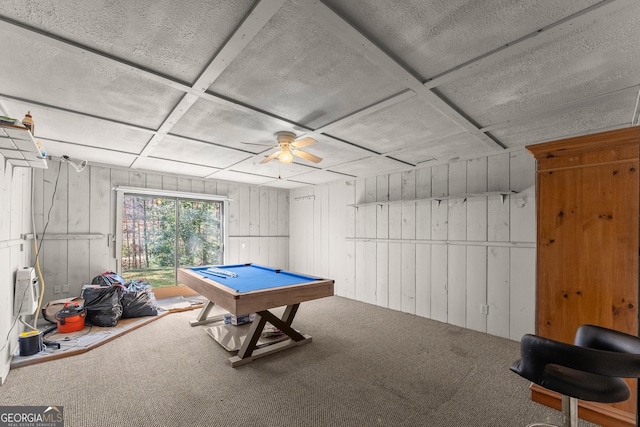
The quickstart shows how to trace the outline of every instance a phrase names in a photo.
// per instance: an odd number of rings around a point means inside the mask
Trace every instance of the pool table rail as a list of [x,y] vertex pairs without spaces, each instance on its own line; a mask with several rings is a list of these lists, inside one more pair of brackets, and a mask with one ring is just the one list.
[[294,304],[334,295],[334,280],[318,278],[310,282],[293,285],[288,285],[272,288],[240,293],[211,279],[205,277],[187,268],[178,268],[177,280],[226,310],[230,313],[237,316]]

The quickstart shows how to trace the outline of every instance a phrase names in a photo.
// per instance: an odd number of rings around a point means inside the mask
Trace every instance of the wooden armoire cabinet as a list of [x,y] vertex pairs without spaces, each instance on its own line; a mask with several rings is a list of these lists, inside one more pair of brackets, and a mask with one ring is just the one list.
[[[572,344],[577,328],[582,324],[594,324],[638,335],[639,188],[639,162],[640,126],[528,146],[537,161],[536,186],[537,193],[536,334]],[[633,396],[627,401],[613,406],[580,401],[580,417],[605,426],[635,425],[636,401],[636,380],[629,380]],[[533,400],[557,408],[561,406],[557,395],[535,385],[531,387]]]

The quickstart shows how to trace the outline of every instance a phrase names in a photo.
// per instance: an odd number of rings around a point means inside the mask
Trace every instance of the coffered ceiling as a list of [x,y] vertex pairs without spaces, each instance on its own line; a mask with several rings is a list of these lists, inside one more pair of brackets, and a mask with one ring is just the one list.
[[[632,0],[507,1],[439,0],[263,0],[209,1],[123,0],[6,0],[0,9],[0,111],[20,120],[30,110],[35,122],[35,135],[54,158],[65,155],[95,163],[276,187],[288,188],[385,173],[501,151],[558,138],[629,126],[637,117],[636,104],[640,82],[640,1]],[[303,149],[324,159],[317,164],[298,158],[291,164],[259,162],[274,152],[274,132],[289,131],[319,141]]]

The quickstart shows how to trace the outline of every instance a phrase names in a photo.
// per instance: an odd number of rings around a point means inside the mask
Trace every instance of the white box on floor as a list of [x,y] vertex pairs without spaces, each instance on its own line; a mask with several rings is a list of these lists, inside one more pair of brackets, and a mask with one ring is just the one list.
[[229,313],[224,313],[224,324],[232,325],[236,326],[244,324],[253,322],[257,313],[243,314],[245,315],[236,316]]

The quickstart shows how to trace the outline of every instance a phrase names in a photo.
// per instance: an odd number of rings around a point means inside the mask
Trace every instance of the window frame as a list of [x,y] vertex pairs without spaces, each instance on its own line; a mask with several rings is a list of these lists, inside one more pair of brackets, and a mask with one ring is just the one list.
[[123,233],[122,227],[124,195],[135,195],[172,198],[179,200],[196,200],[218,202],[222,202],[222,241],[221,248],[223,264],[228,264],[229,260],[229,256],[226,249],[229,241],[228,228],[228,222],[229,202],[232,200],[227,196],[166,190],[121,186],[113,187],[116,193],[115,235],[115,250],[116,272],[122,275],[122,255]]

